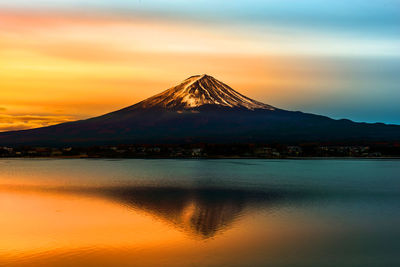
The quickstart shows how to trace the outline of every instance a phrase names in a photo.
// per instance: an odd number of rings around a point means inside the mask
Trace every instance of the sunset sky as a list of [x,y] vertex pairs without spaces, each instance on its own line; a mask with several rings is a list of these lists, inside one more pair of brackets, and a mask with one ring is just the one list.
[[247,96],[280,108],[321,114],[336,118],[348,118],[356,121],[400,123],[400,0],[274,0],[192,0],[135,0],[131,1],[87,0],[0,0],[0,131],[32,128],[100,115],[133,104],[179,83],[189,76],[206,73],[226,83]]

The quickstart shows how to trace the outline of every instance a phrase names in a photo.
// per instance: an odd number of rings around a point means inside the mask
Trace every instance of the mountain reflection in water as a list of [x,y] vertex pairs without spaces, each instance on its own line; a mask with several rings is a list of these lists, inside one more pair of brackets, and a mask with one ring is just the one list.
[[241,160],[195,161],[153,160],[3,160],[0,164],[0,266],[61,266],[211,266],[256,266],[399,266],[398,252],[400,248],[399,213],[400,194],[399,161],[380,160],[274,161]]
[[136,211],[141,211],[151,215],[156,218],[183,231],[191,237],[203,239],[211,238],[226,229],[230,228],[237,218],[241,216],[247,208],[253,207],[265,209],[276,209],[281,204],[312,202],[316,200],[321,201],[338,198],[343,199],[358,199],[393,198],[398,199],[399,195],[395,193],[378,193],[372,194],[359,191],[352,191],[348,192],[342,191],[322,191],[303,188],[299,190],[266,189],[262,190],[224,187],[178,187],[158,185],[154,186],[106,186],[96,187],[74,186],[65,187],[31,186],[16,187],[20,190],[37,191],[48,193],[67,194],[104,199]]
[[240,216],[246,206],[257,201],[272,201],[280,196],[278,194],[231,189],[213,188],[203,188],[153,187],[112,188],[95,191],[95,194],[108,198],[135,209],[139,209],[145,211],[182,229],[186,232],[204,238],[208,238],[212,237],[225,228],[232,224],[237,217]]
[[240,214],[251,196],[250,192],[219,189],[194,189],[172,188],[118,188],[98,191],[100,195],[106,197],[135,209],[140,209],[163,220],[173,224],[186,232],[202,238],[208,238],[213,236],[223,229],[229,226]]
[[37,187],[32,187],[26,188],[24,190],[40,191],[49,193],[54,192],[68,194],[73,194],[103,198],[135,210],[143,211],[153,216],[182,230],[193,237],[204,239],[210,238],[214,236],[219,232],[229,227],[244,211],[246,207],[256,203],[266,205],[279,200],[285,197],[282,192],[270,192],[222,188],[191,188],[169,187],[101,187],[97,188],[83,187]]

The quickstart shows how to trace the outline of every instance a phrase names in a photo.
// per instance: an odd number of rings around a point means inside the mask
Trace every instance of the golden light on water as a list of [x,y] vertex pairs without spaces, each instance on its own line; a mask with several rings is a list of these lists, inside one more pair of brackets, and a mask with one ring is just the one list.
[[[352,175],[341,180],[333,179],[334,171],[330,172],[325,179],[319,180],[287,176],[281,177],[283,191],[279,191],[274,177],[282,161],[238,161],[226,160],[204,161],[140,160],[25,160],[4,160],[0,162],[0,266],[105,266],[188,266],[192,265],[209,266],[263,266],[267,263],[276,266],[291,266],[295,263],[318,266],[333,261],[347,262],[355,259],[364,263],[371,259],[363,254],[366,249],[377,255],[387,252],[379,244],[396,245],[398,235],[395,229],[397,202],[396,189],[384,184],[374,185],[374,190],[386,189],[379,194],[370,197],[363,190],[349,195],[347,190],[340,191],[335,185],[345,183],[348,190],[360,189],[359,179]],[[396,161],[328,161],[323,163],[326,168],[333,170],[339,165],[348,169],[351,164],[364,167],[364,187],[376,179],[374,174],[370,174],[377,164],[383,164],[386,177],[397,177]],[[308,169],[314,162],[284,161],[288,169]],[[325,193],[319,194],[317,189],[328,188]],[[211,166],[208,172],[203,172],[204,166]],[[395,254],[389,254],[388,260],[393,260]],[[255,180],[259,184],[256,188],[252,186]],[[320,185],[314,188],[311,182]],[[171,167],[175,170],[172,176]],[[266,170],[270,176],[265,176]]]
[[[268,224],[256,225],[251,219],[239,220],[225,230],[221,234],[216,233],[211,239],[207,239],[192,228],[192,214],[197,207],[195,202],[185,208],[181,219],[172,222],[167,218],[158,217],[157,212],[152,214],[139,209],[132,210],[107,200],[94,197],[85,197],[59,193],[14,191],[10,192],[1,191],[0,196],[2,217],[1,221],[0,260],[7,262],[15,262],[20,266],[60,266],[79,263],[88,266],[95,266],[99,264],[122,265],[137,264],[143,266],[157,266],[161,263],[165,266],[184,266],[192,261],[207,264],[217,261],[233,263],[238,260],[249,260],[257,254],[257,250],[274,255],[277,251],[275,247],[279,245],[278,238],[283,232],[276,229],[284,229],[284,224],[279,220],[271,220]],[[259,230],[263,227],[262,239],[255,243],[256,234],[249,227]],[[207,255],[218,255],[218,257],[207,257]],[[199,224],[208,224],[199,220]]]
[[[280,218],[252,215],[243,217],[243,201],[222,197],[210,202],[199,195],[193,195],[192,191],[175,191],[176,189],[161,190],[157,188],[134,189],[131,195],[117,191],[104,192],[100,189],[26,186],[2,186],[0,193],[1,228],[0,253],[0,261],[14,263],[18,266],[67,266],[73,264],[83,264],[87,266],[98,266],[98,264],[128,266],[132,264],[143,266],[186,266],[191,263],[212,264],[218,263],[231,264],[246,261],[254,262],[265,260],[266,255],[275,261],[280,249],[294,249],[286,243],[286,238],[301,240],[304,233],[300,233],[299,225],[295,228]],[[171,198],[174,194],[178,199]],[[303,225],[303,231],[308,228]],[[262,222],[257,222],[262,217]]]

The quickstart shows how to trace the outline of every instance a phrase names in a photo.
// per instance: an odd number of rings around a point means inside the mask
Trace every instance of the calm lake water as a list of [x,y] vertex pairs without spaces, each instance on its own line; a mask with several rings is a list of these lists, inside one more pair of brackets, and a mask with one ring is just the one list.
[[0,163],[0,266],[219,266],[400,266],[400,160],[241,160],[86,160],[2,159]]

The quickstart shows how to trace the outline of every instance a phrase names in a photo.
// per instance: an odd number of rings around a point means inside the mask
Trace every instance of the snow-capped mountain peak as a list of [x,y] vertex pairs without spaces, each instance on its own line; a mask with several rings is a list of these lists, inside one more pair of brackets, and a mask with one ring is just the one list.
[[145,100],[138,104],[143,108],[158,107],[176,109],[191,109],[206,105],[216,105],[233,108],[243,108],[251,110],[262,109],[275,110],[275,108],[269,105],[256,101],[245,96],[232,89],[232,88],[209,75],[204,74],[202,75],[196,75],[188,78],[178,85]]

